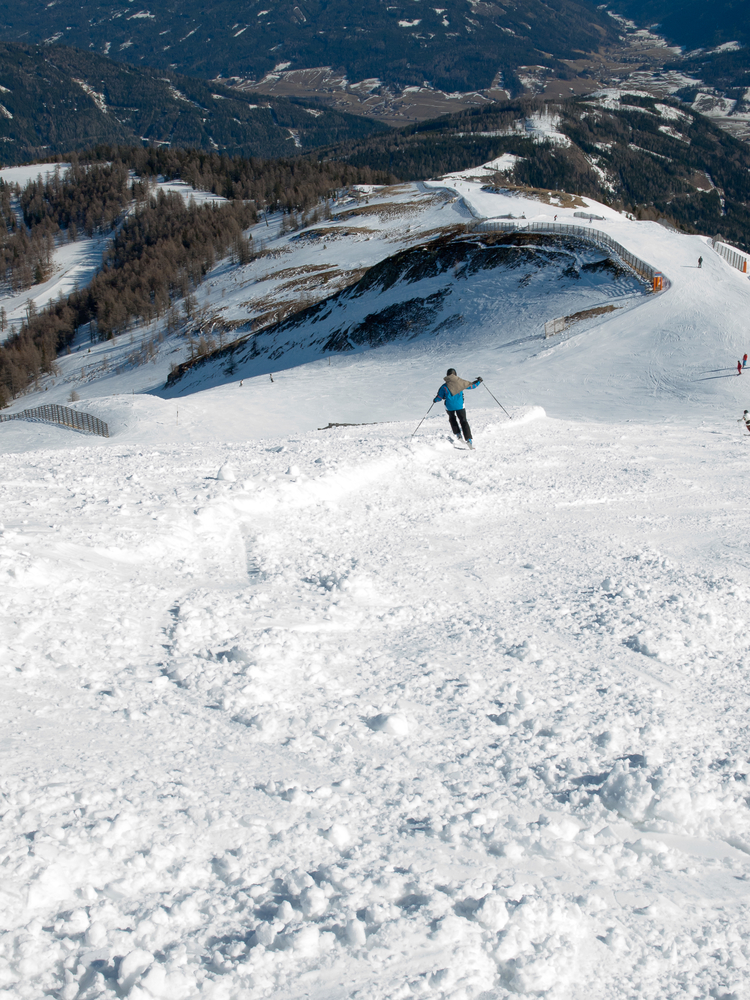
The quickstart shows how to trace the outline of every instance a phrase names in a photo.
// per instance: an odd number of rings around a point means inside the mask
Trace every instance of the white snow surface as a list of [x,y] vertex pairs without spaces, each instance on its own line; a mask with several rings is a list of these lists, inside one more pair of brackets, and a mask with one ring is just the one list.
[[178,180],[167,181],[162,178],[160,178],[155,186],[166,194],[169,193],[175,193],[180,194],[184,201],[188,204],[191,200],[197,205],[208,204],[217,204],[226,203],[227,199],[220,195],[194,188],[186,182]]
[[[695,382],[741,357],[750,286],[702,241],[636,222],[587,200],[611,235],[665,272],[671,284],[561,341],[496,345],[469,323],[460,342],[419,340],[245,378],[241,373],[179,399],[128,393],[141,369],[92,382],[78,406],[109,421],[107,441],[20,420],[0,424],[0,668],[3,765],[0,783],[0,998],[116,998],[447,998],[548,997],[552,1000],[750,996],[750,779],[747,621],[750,581],[745,519],[749,435],[735,420],[746,406],[743,376]],[[437,406],[411,438],[451,359],[466,377],[481,373],[513,419],[479,386],[466,399],[477,451],[454,447]],[[549,218],[569,212],[452,177],[459,201],[433,210]],[[523,335],[524,313],[510,293],[496,308]],[[53,398],[61,383],[16,402],[19,409]],[[553,316],[573,292],[545,293]],[[318,431],[328,420],[370,424]]]
[[50,162],[0,168],[0,179],[7,184],[18,184],[22,188],[31,182],[40,178],[45,182],[52,178],[57,169],[62,176],[71,165],[67,163]]
[[27,315],[29,302],[33,303],[37,310],[41,310],[51,302],[68,295],[78,288],[85,287],[99,270],[109,237],[98,235],[91,238],[84,237],[74,242],[63,242],[53,250],[51,266],[51,276],[45,281],[15,294],[0,295],[0,306],[5,307],[8,323],[4,338],[19,330]]

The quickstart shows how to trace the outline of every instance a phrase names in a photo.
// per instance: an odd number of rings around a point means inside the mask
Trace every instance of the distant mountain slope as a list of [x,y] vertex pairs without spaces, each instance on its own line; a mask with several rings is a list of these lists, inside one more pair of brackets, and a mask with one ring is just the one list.
[[723,92],[737,91],[730,96],[744,103],[745,92],[750,85],[750,4],[741,0],[719,0],[709,3],[704,0],[615,0],[612,9],[644,26],[658,25],[658,30],[669,42],[682,46],[686,51],[687,59],[673,65]]
[[480,0],[442,0],[440,7],[418,0],[305,0],[267,4],[254,0],[217,0],[208,6],[195,0],[154,0],[146,7],[129,6],[120,0],[59,0],[51,4],[22,0],[4,8],[2,29],[6,40],[27,42],[62,41],[128,62],[209,77],[260,78],[279,65],[301,68],[328,66],[344,71],[351,81],[375,78],[390,86],[421,85],[426,79],[437,88],[452,91],[489,87],[500,71],[507,87],[515,88],[517,68],[542,64],[564,74],[568,71],[562,60],[599,49],[603,42],[617,38],[614,24],[591,0],[517,0],[512,5]]
[[619,13],[650,26],[658,24],[660,32],[673,41],[689,50],[702,49],[707,50],[732,41],[741,42],[750,38],[750,10],[746,3],[735,0],[714,0],[710,4],[704,0],[616,0],[611,7]]
[[272,157],[293,155],[297,152],[344,139],[364,138],[387,129],[381,124],[357,116],[316,108],[285,99],[243,95],[230,89],[182,76],[124,65],[103,57],[62,46],[23,46],[0,43],[0,163],[11,164],[81,149],[103,142],[118,143],[148,142],[202,148],[234,155]]

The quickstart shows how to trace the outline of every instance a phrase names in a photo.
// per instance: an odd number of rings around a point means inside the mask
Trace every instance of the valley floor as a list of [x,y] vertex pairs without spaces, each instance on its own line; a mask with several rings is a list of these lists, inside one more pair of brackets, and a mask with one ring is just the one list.
[[[55,997],[365,998],[538,996],[584,998],[748,997],[750,946],[750,704],[746,626],[750,571],[745,525],[748,438],[736,425],[588,423],[548,419],[539,408],[516,409],[511,423],[499,411],[471,410],[478,452],[453,449],[444,415],[430,416],[410,445],[413,423],[346,428],[231,444],[209,431],[222,414],[205,403],[203,442],[167,441],[149,424],[138,425],[138,400],[131,423],[105,443],[30,424],[0,424],[3,458],[0,640],[2,736],[2,930],[0,996],[21,1000]],[[216,479],[228,460],[237,479]]]

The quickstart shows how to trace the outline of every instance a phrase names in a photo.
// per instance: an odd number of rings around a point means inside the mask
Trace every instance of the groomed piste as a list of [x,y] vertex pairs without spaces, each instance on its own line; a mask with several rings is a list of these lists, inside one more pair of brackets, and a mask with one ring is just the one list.
[[[185,395],[131,393],[143,369],[83,385],[79,406],[108,423],[110,438],[93,440],[60,428],[14,421],[0,424],[0,581],[2,937],[0,995],[11,1000],[310,998],[614,1000],[748,996],[750,847],[747,611],[750,591],[745,523],[749,435],[741,423],[746,374],[715,381],[692,381],[743,356],[749,284],[703,241],[611,215],[598,225],[666,274],[671,287],[654,296],[635,289],[627,305],[557,339],[539,339],[540,296],[527,329],[537,341],[494,340],[467,298],[462,336],[395,343],[274,372],[202,373],[205,389]],[[466,396],[477,452],[456,450],[438,405],[411,438],[450,365],[468,379],[481,374],[512,419],[480,387]],[[532,202],[453,178],[453,186],[478,214],[531,213]],[[17,409],[63,400],[70,382],[16,400]],[[511,311],[496,303],[496,322],[525,330],[521,297]],[[573,293],[548,294],[550,319]]]

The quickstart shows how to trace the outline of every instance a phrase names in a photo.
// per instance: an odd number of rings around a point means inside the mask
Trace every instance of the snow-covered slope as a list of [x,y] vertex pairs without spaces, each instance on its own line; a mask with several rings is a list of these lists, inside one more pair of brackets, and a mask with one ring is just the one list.
[[442,368],[446,360],[495,366],[505,351],[525,357],[540,350],[551,305],[563,315],[595,310],[592,320],[600,318],[600,310],[626,310],[640,303],[645,290],[631,272],[608,259],[601,249],[568,239],[525,241],[516,237],[456,236],[449,241],[442,237],[394,256],[373,267],[353,286],[250,338],[235,349],[229,349],[216,361],[209,359],[191,369],[168,387],[168,394],[181,396],[218,382],[235,382],[237,373],[246,378],[318,359],[355,352],[378,350],[385,345],[409,341],[420,364]]
[[[698,407],[721,413],[744,402],[744,383],[733,377],[737,360],[749,349],[744,317],[750,298],[748,278],[717,255],[704,237],[683,235],[653,223],[637,222],[587,198],[582,206],[602,218],[587,225],[607,233],[636,255],[663,271],[669,288],[656,296],[634,282],[587,279],[585,267],[605,255],[579,243],[575,274],[544,263],[544,252],[523,252],[492,270],[456,267],[453,272],[436,269],[421,283],[408,274],[392,287],[385,281],[367,294],[348,292],[329,305],[257,337],[257,346],[233,357],[235,371],[227,375],[227,359],[197,368],[165,392],[176,396],[218,382],[244,383],[257,396],[259,412],[275,407],[264,378],[270,370],[307,360],[316,351],[324,355],[333,334],[361,333],[358,348],[368,353],[334,359],[331,367],[345,373],[340,379],[326,372],[337,401],[337,420],[349,421],[381,420],[417,412],[410,402],[416,390],[426,396],[437,372],[450,365],[463,365],[469,374],[480,373],[516,404],[540,403],[555,416],[609,419],[614,406],[620,419],[658,418],[681,421]],[[583,207],[545,203],[518,193],[485,191],[478,180],[450,178],[450,186],[460,199],[442,211],[466,205],[473,218],[512,218],[525,222],[588,224],[575,216]],[[436,313],[407,329],[408,311],[389,318],[396,333],[401,321],[404,337],[425,337],[407,348],[378,347],[376,358],[369,352],[368,333],[382,328],[382,313],[397,302],[425,300],[437,291],[442,298]],[[618,305],[615,311],[585,322],[558,339],[543,340],[544,321],[606,303]],[[294,368],[284,378],[302,387],[315,376],[306,368]],[[571,252],[571,246],[560,246],[559,257]],[[363,395],[366,382],[373,390]],[[388,385],[385,397],[378,387]]]
[[[109,421],[108,441],[20,420],[1,424],[0,675],[2,725],[0,995],[9,1000],[260,998],[548,997],[553,1000],[748,996],[750,841],[746,620],[750,590],[745,524],[748,434],[738,423],[746,375],[692,383],[701,369],[728,367],[742,353],[748,282],[701,241],[598,211],[601,227],[665,272],[671,287],[560,341],[510,343],[467,323],[463,342],[406,341],[267,374],[174,398],[122,392],[144,367],[92,383],[79,405]],[[482,386],[466,395],[477,452],[454,449],[437,406],[412,438],[451,358],[464,376],[480,371],[514,418],[510,421]],[[452,180],[478,213],[488,205],[553,216],[556,209]],[[542,308],[525,317],[518,294],[499,283],[498,330],[537,331]],[[577,292],[557,278],[539,287],[552,315]],[[204,290],[218,302],[236,273],[224,268]],[[19,403],[64,396],[60,383]],[[330,422],[389,422],[316,431]]]
[[99,235],[91,238],[83,238],[75,242],[62,244],[53,251],[51,266],[51,276],[45,281],[14,295],[10,294],[0,299],[0,303],[6,311],[7,325],[3,339],[18,331],[26,317],[30,301],[38,311],[59,298],[69,295],[77,288],[85,286],[101,267],[103,254],[106,247],[107,237]]
[[[0,426],[3,447],[21,449],[4,457],[2,562],[3,757],[3,995],[7,997],[295,997],[344,997],[539,995],[564,998],[744,994],[750,840],[745,625],[750,585],[743,544],[747,444],[731,426],[573,423],[545,418],[541,410],[470,413],[480,452],[457,452],[445,439],[445,417],[429,417],[410,448],[411,425],[342,429],[233,445],[226,430],[237,414],[214,389],[185,425],[161,426],[148,407],[173,405],[138,397],[107,443],[32,426]],[[189,443],[199,421],[205,444]]]

